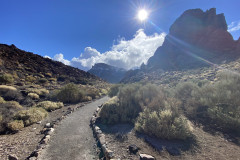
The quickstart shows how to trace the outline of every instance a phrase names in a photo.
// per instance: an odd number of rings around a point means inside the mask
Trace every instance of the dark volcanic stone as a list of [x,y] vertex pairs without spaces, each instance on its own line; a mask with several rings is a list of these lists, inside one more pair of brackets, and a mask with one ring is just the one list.
[[131,153],[136,154],[138,152],[139,148],[134,144],[132,146],[131,144],[128,148],[130,152]]

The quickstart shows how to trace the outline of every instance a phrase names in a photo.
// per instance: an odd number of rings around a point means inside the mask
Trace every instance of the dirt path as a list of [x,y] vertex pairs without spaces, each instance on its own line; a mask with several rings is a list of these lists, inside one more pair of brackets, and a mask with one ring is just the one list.
[[48,146],[41,154],[39,158],[41,160],[65,160],[69,159],[74,160],[83,160],[96,159],[98,158],[94,148],[95,143],[96,143],[92,133],[92,131],[89,125],[90,123],[90,118],[92,117],[93,113],[99,105],[103,104],[104,102],[108,100],[108,96],[98,100],[94,102],[88,104],[78,110],[74,112],[61,122],[56,128],[54,135],[52,136]]

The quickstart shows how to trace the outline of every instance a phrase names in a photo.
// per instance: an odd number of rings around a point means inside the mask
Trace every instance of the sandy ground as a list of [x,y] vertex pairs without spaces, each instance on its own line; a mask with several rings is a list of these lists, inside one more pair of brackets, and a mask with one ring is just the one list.
[[[240,146],[236,145],[236,144],[225,139],[223,135],[219,133],[215,135],[204,131],[201,127],[194,126],[194,135],[196,136],[196,140],[187,142],[177,141],[171,141],[161,140],[153,138],[143,135],[139,135],[135,133],[132,126],[125,124],[118,125],[110,126],[99,125],[102,130],[106,136],[107,147],[115,153],[115,158],[126,159],[139,160],[139,154],[142,153],[149,154],[155,157],[157,160],[168,159],[179,160],[177,159],[188,160],[236,160],[240,159]],[[139,151],[136,155],[128,152],[128,146],[134,144],[141,149]]]

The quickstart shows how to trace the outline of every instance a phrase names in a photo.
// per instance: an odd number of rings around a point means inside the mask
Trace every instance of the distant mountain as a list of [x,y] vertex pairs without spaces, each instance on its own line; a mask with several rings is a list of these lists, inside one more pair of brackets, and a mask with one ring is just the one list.
[[169,33],[165,38],[163,45],[158,48],[152,57],[149,58],[147,65],[142,65],[140,69],[135,71],[131,71],[125,75],[131,75],[124,77],[123,82],[125,82],[142,79],[146,77],[151,74],[156,74],[162,72],[159,70],[168,71],[176,71],[181,70],[192,69],[216,64],[220,64],[230,62],[235,60],[240,57],[240,38],[236,42],[232,36],[227,30],[227,25],[224,14],[216,14],[216,8],[211,8],[205,12],[200,9],[191,9],[184,12],[173,24],[170,28]]
[[72,82],[82,84],[90,84],[97,81],[102,81],[101,79],[89,73],[73,67],[65,65],[63,63],[51,60],[35,54],[18,49],[15,45],[10,45],[0,44],[0,73],[9,73],[14,75],[15,79],[22,82],[29,81],[36,83],[43,78],[50,81]]
[[106,63],[98,63],[94,65],[88,72],[97,76],[108,82],[112,83],[116,83],[120,82],[120,81],[124,76],[127,71],[124,69],[120,68],[105,64]]

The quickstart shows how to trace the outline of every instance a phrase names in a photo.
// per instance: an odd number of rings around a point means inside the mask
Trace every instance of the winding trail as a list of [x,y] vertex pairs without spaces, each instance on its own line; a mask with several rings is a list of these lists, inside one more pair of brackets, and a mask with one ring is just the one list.
[[41,160],[87,160],[98,159],[97,155],[94,148],[95,142],[92,131],[89,125],[90,124],[90,120],[94,112],[98,106],[102,104],[110,98],[105,97],[100,99],[86,105],[80,108],[71,114],[65,119],[61,121],[61,122],[56,128],[55,132],[50,141],[47,147],[42,152],[38,159]]

